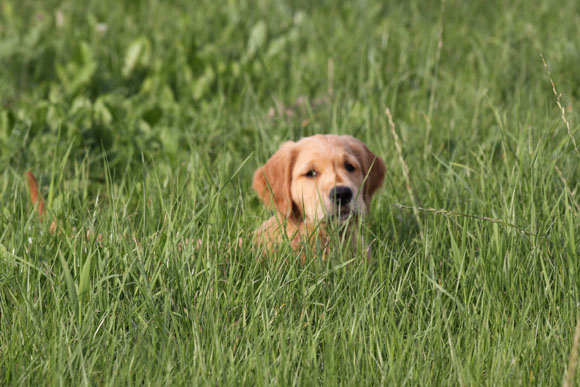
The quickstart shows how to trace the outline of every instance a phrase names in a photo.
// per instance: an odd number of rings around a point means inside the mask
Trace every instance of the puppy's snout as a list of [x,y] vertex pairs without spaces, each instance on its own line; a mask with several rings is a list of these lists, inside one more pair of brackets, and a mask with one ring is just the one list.
[[337,186],[332,189],[329,194],[330,200],[336,204],[343,206],[349,203],[353,196],[352,190],[348,187],[342,186]]

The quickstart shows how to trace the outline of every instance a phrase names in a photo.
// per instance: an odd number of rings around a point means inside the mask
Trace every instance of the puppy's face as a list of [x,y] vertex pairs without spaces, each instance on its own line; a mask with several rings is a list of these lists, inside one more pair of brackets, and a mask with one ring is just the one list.
[[362,162],[345,139],[338,137],[310,137],[299,142],[298,151],[292,174],[291,195],[293,203],[297,204],[306,221],[313,222],[328,217],[344,220],[352,213],[357,214],[363,214],[367,212],[367,206],[359,191],[363,185],[364,174]]
[[382,184],[385,172],[384,162],[376,156],[361,142],[349,136],[317,135],[294,142],[286,142],[264,166],[258,169],[254,175],[253,187],[265,203],[274,207],[278,212],[287,217],[292,217],[300,221],[312,223],[328,218],[344,220],[351,214],[366,214],[372,196]]

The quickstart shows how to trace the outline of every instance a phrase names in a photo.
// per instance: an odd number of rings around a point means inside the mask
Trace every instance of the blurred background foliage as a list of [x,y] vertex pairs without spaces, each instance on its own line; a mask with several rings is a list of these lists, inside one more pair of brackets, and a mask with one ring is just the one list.
[[[419,133],[417,147],[428,132],[432,150],[479,144],[487,129],[496,124],[494,114],[481,114],[481,106],[496,106],[503,115],[502,106],[517,104],[519,117],[538,109],[554,117],[554,101],[539,54],[544,53],[567,101],[576,103],[580,97],[579,46],[580,26],[580,5],[575,0],[559,3],[533,2],[435,2],[427,1],[381,2],[366,0],[353,2],[315,1],[167,1],[145,0],[106,1],[6,0],[0,2],[0,165],[21,169],[44,163],[53,150],[71,147],[71,157],[99,161],[105,154],[112,168],[124,168],[147,157],[172,167],[199,149],[211,159],[224,151],[232,152],[240,161],[267,139],[266,154],[284,140],[318,132],[345,132],[373,141],[372,133],[388,105],[395,114],[405,140],[413,146],[407,132]],[[560,22],[575,17],[579,23]]]

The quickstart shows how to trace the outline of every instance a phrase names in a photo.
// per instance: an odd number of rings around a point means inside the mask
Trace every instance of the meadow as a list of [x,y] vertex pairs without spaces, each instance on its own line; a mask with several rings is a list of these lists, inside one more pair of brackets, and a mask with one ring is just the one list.
[[[0,385],[555,385],[580,381],[573,373],[579,341],[574,335],[580,308],[580,168],[580,1],[431,1],[99,0],[0,0]],[[251,190],[252,174],[284,141],[318,133],[350,134],[360,139],[385,160],[388,175],[361,227],[374,245],[371,263],[338,249],[324,262],[313,253],[304,265],[284,246],[276,259],[261,260],[250,244],[252,231],[270,215]],[[41,220],[30,200],[26,171],[35,173],[48,211]]]

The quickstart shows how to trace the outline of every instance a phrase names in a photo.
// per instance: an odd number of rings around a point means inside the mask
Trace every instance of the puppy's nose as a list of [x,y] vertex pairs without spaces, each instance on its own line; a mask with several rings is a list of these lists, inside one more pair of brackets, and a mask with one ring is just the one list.
[[335,203],[339,205],[343,206],[347,204],[351,201],[353,195],[352,191],[349,187],[341,186],[337,186],[332,189],[329,194],[330,200]]

